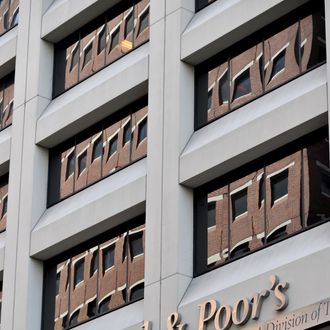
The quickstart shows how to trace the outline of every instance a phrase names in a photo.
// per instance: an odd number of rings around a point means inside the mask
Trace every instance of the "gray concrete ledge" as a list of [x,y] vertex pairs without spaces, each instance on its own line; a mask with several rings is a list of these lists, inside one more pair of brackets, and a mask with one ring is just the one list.
[[213,3],[197,13],[189,24],[182,36],[181,51],[181,59],[191,64],[195,65],[201,62],[241,40],[245,37],[253,33],[306,2],[308,0],[292,0],[288,1],[284,0],[221,0]]
[[146,158],[145,158],[110,176],[78,193],[47,209],[32,232],[30,251],[31,256],[44,260],[54,256],[126,221],[144,212],[145,211],[146,185]]
[[147,94],[148,88],[148,65],[149,43],[147,43],[100,71],[53,100],[46,109],[37,122],[36,143],[47,148],[54,146],[74,135],[132,102],[142,96]]
[[15,70],[16,45],[17,43],[17,34],[18,28],[17,26],[12,29],[0,37],[0,78],[4,77],[6,75]]
[[41,36],[42,38],[51,42],[57,42],[70,34],[101,14],[121,0],[81,0],[77,1],[67,0],[55,0],[43,16],[42,21]]
[[316,69],[275,90],[202,128],[194,133],[180,158],[180,183],[193,188],[209,181],[252,160],[320,127],[327,124],[327,107],[326,64]]
[[0,151],[1,149],[0,158],[0,176],[6,173],[8,173],[9,169],[9,162],[10,158],[11,144],[12,126],[9,126],[0,132]]

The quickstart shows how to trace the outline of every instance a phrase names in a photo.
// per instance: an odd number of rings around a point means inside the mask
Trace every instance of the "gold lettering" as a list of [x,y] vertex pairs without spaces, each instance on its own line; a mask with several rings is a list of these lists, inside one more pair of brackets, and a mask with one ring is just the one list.
[[252,313],[251,317],[253,320],[257,320],[259,318],[262,304],[264,299],[269,296],[270,293],[269,290],[264,290],[259,294],[260,293],[255,293],[252,299]]
[[247,298],[243,298],[236,302],[233,308],[232,316],[232,320],[235,325],[241,325],[245,324],[248,320],[251,314],[251,306],[249,301]]
[[[214,315],[216,311],[217,307],[217,302],[214,300],[210,300],[208,301],[207,301],[202,304],[198,305],[200,310],[198,328],[198,330],[203,330],[205,329],[204,326]],[[208,312],[206,316],[206,314],[207,310]]]
[[232,310],[230,306],[228,305],[224,305],[220,307],[216,313],[214,320],[214,322],[215,330],[226,330],[230,328],[232,324],[232,320],[231,316]]
[[275,296],[279,301],[279,305],[278,305],[274,308],[279,311],[285,309],[287,306],[289,302],[289,298],[288,297],[283,291],[287,290],[289,286],[289,283],[285,282],[277,284],[274,291]]
[[167,330],[174,330],[175,328],[179,330],[184,330],[186,325],[186,324],[178,324],[180,321],[180,317],[178,313],[176,312],[170,315],[167,320]]

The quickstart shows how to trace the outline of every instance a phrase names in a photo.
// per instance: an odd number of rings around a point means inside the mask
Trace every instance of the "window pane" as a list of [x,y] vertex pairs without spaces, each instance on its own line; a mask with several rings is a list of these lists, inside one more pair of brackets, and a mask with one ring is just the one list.
[[138,232],[140,233],[131,234],[129,239],[130,245],[131,257],[133,258],[137,256],[142,255],[144,251],[143,248],[143,232]]
[[[207,237],[207,267],[212,267],[222,263],[226,261],[228,257],[229,246],[228,245],[228,186],[226,185],[209,193],[207,197],[208,212],[210,210],[207,215],[208,216]],[[214,216],[215,225],[210,226],[208,225],[213,223],[213,219],[209,220],[209,218],[213,218]],[[214,208],[211,206],[214,205]]]
[[131,160],[132,161],[139,159],[143,157],[147,154],[147,120],[148,106],[142,106],[145,104],[145,100],[143,100],[143,105],[137,107],[140,109],[132,114],[132,125],[133,135],[132,137],[133,141]]
[[150,1],[148,0],[137,0],[139,1],[135,1],[134,12],[135,23],[134,34],[134,40],[133,42],[134,48],[137,47],[145,42],[149,39],[149,24],[150,18],[149,9]]
[[[74,178],[75,160],[76,156],[75,155],[75,147],[73,146],[61,153],[60,162],[61,169],[60,180],[60,192],[59,197],[62,198],[68,196],[73,193],[74,183]],[[55,190],[55,187],[51,188]]]
[[98,54],[99,54],[104,50],[106,45],[105,32],[105,26],[104,26],[98,36]]
[[263,47],[262,43],[258,43],[258,44],[232,58],[230,62],[231,91],[231,108],[234,108],[243,104],[257,97],[262,94],[263,90],[263,80],[262,71],[260,71],[260,63],[263,58]]
[[287,195],[288,193],[288,170],[286,170],[271,178],[271,185],[272,201],[272,205],[278,200]]
[[76,286],[81,282],[83,281],[84,277],[84,259],[81,259],[75,263],[74,274],[74,286]]
[[146,117],[139,123],[138,128],[138,142],[136,143],[140,144],[144,138],[145,139],[147,136],[147,117]]
[[149,25],[149,8],[143,12],[140,18],[140,22],[138,35],[139,33],[140,35],[142,31],[143,32]]
[[127,124],[126,123],[124,127],[123,140],[123,145],[124,145],[129,142],[130,142],[131,138],[131,129],[130,120]]
[[100,136],[94,141],[93,148],[92,161],[96,160],[97,158],[102,156],[102,149],[103,145],[102,134],[100,134]]
[[126,17],[125,24],[125,39],[127,38],[129,34],[133,31],[134,26],[134,22],[133,11]]
[[78,157],[78,176],[80,176],[81,172],[82,174],[82,171],[86,169],[87,159],[87,151],[85,151],[80,155]]
[[84,67],[91,61],[92,57],[92,48],[93,44],[91,43],[85,48],[84,53],[83,67]]
[[109,148],[108,158],[109,158],[117,151],[118,143],[118,134],[116,134],[112,139],[111,137]]
[[208,205],[208,228],[215,226],[216,222],[216,202],[209,202]]
[[265,77],[265,89],[269,90],[286,82],[299,74],[300,70],[299,65],[299,56],[297,56],[297,44],[299,40],[298,22],[293,24],[274,35],[264,41],[265,59],[264,67]]
[[235,218],[247,212],[247,189],[243,189],[243,190],[237,193],[233,194],[231,198],[232,200],[232,217],[234,221],[235,219]]
[[113,266],[114,266],[115,251],[115,247],[114,246],[110,246],[108,247],[103,249],[102,252],[103,268],[103,272],[105,272]]

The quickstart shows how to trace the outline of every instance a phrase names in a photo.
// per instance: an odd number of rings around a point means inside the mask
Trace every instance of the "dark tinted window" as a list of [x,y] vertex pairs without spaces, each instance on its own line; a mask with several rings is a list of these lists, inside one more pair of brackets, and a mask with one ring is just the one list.
[[110,51],[114,49],[119,43],[119,34],[120,30],[119,27],[114,31],[113,32],[111,36],[111,42]]
[[228,70],[227,70],[224,75],[220,78],[219,83],[219,103],[220,105],[224,103],[224,102],[228,102],[229,98],[229,87],[228,74]]
[[101,136],[97,138],[94,142],[93,147],[93,153],[92,160],[94,161],[96,158],[101,157],[102,153],[103,143],[102,138],[102,134]]
[[271,182],[272,200],[272,205],[279,199],[287,195],[288,193],[288,170],[286,170],[276,175],[271,178]]
[[67,158],[66,176],[66,179],[68,179],[70,175],[72,175],[74,172],[74,165],[75,153],[76,152],[72,151]]
[[78,319],[80,310],[76,310],[78,311],[74,312],[72,316],[70,317],[69,326],[73,326],[77,324],[78,323]]
[[129,34],[130,33],[133,31],[134,25],[134,21],[133,12],[132,12],[126,17],[125,26],[125,40]]
[[124,128],[123,139],[123,145],[124,145],[128,142],[130,141],[131,137],[131,129],[130,120],[129,122],[125,124]]
[[8,196],[5,196],[3,200],[3,206],[2,213],[2,217],[6,215],[7,213],[7,212]]
[[102,250],[103,254],[103,272],[104,272],[114,266],[115,256],[115,246],[113,245],[110,246]]
[[19,14],[19,10],[17,9],[14,14],[12,19],[11,26],[12,27],[18,24]]
[[75,263],[74,272],[74,286],[75,286],[84,280],[84,258],[83,258],[79,260]]
[[97,270],[98,268],[98,256],[97,251],[94,251],[92,257],[90,267],[90,277],[92,277]]
[[265,183],[264,176],[263,174],[259,182],[259,207],[261,207],[261,206],[264,201],[265,191]]
[[82,154],[78,156],[78,177],[86,167],[87,163],[87,150],[82,153]]
[[102,301],[99,305],[99,313],[102,314],[108,312],[110,310],[109,305],[111,300],[111,296],[108,297],[103,300]]
[[92,42],[85,48],[84,53],[84,58],[83,67],[84,67],[91,61],[92,57],[92,50],[93,44]]
[[74,49],[72,54],[71,61],[70,71],[72,71],[74,67],[78,64],[79,58],[79,44],[77,44],[77,45]]
[[216,220],[215,209],[216,211],[216,203],[214,202],[209,202],[208,205],[208,228],[215,226]]
[[139,30],[138,34],[139,34],[145,30],[149,25],[149,8],[145,10],[142,14],[140,18],[140,23]]
[[96,299],[93,300],[88,303],[87,309],[87,313],[88,317],[94,317],[97,313],[97,308]]
[[271,79],[285,68],[285,57],[286,51],[285,49],[279,53],[274,59],[273,62],[273,66],[271,75]]
[[144,139],[147,137],[147,117],[143,119],[138,126],[138,144]]
[[247,212],[247,189],[244,189],[236,193],[231,196],[232,202],[232,208],[233,216],[233,220],[235,220],[235,218],[244,213]]
[[132,301],[143,298],[144,292],[144,284],[139,284],[132,288],[131,291],[130,300]]
[[233,99],[236,99],[247,94],[251,93],[250,71],[251,70],[247,69],[235,79],[234,84],[234,94]]
[[138,232],[140,233],[137,233],[130,235],[130,244],[132,258],[133,257],[143,254],[143,232]]
[[98,39],[98,54],[100,54],[105,48],[106,44],[105,31],[105,27],[104,27],[99,34]]
[[118,143],[118,134],[117,134],[113,137],[112,137],[109,143],[109,149],[108,158],[109,158],[117,151]]

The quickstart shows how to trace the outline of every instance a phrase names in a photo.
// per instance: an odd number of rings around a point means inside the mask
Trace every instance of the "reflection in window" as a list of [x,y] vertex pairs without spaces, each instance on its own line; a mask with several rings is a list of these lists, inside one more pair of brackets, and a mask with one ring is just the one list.
[[111,300],[111,296],[110,296],[106,298],[100,302],[99,307],[99,313],[102,314],[108,312],[110,310],[109,305]]
[[84,56],[83,67],[84,67],[91,61],[92,57],[92,50],[93,44],[91,41],[90,43],[84,50]]
[[274,203],[288,194],[288,170],[286,169],[280,173],[271,177],[271,190],[272,198],[271,196],[272,205],[274,205]]
[[216,202],[209,202],[208,205],[208,228],[215,226],[216,222],[216,216],[215,212],[216,208]]
[[74,67],[78,64],[79,56],[79,47],[78,42],[76,46],[75,46],[73,51],[71,55],[71,60],[70,71],[72,71]]
[[61,272],[58,272],[56,278],[56,295],[60,294],[59,293],[60,284]]
[[129,238],[130,244],[131,255],[133,258],[142,254],[143,254],[143,233],[141,230],[141,232],[133,234],[130,235],[130,240]]
[[119,34],[120,30],[119,27],[117,28],[112,32],[111,37],[111,41],[110,50],[109,52],[113,50],[119,43]]
[[261,207],[264,201],[265,195],[265,183],[264,176],[263,173],[259,182],[259,208]]
[[89,318],[93,317],[97,314],[96,311],[97,313],[97,308],[96,299],[93,300],[88,303],[87,310],[87,315]]
[[74,151],[73,151],[68,155],[67,159],[66,176],[66,181],[74,172]]
[[147,117],[146,117],[139,123],[138,128],[138,139],[137,144],[140,144],[147,136]]
[[220,79],[219,82],[219,104],[221,105],[229,100],[229,80],[228,70],[227,70]]
[[118,134],[117,134],[113,137],[112,137],[109,143],[109,146],[108,159],[117,151],[118,141]]
[[7,213],[7,209],[8,199],[8,195],[4,197],[3,200],[2,216],[3,218]]
[[78,319],[80,310],[78,310],[74,312],[70,318],[69,325],[69,326],[73,326],[77,324],[78,323]]
[[124,128],[123,137],[123,146],[130,141],[131,137],[131,131],[130,120],[129,122],[125,124]]
[[139,26],[138,35],[146,29],[149,25],[149,8],[148,8],[141,14],[140,19],[140,24]]
[[100,135],[94,142],[93,146],[92,161],[93,161],[99,157],[101,157],[102,153],[103,142],[102,139],[102,135]]
[[19,9],[17,9],[14,13],[12,18],[11,27],[13,27],[18,24],[19,14]]
[[82,173],[85,168],[86,170],[87,162],[87,150],[85,150],[80,156],[79,154],[78,161],[78,176]]
[[103,255],[103,272],[105,272],[109,269],[114,266],[115,258],[115,245],[113,244],[108,247],[103,249],[102,251]]
[[97,251],[94,251],[92,257],[90,267],[90,277],[92,277],[96,272],[98,268],[98,256]]
[[208,92],[208,110],[210,110],[212,105],[212,95],[213,89],[210,89]]
[[239,216],[247,212],[247,188],[236,193],[231,196],[232,204],[232,208],[233,220]]
[[132,301],[143,298],[144,290],[144,284],[142,283],[137,285],[131,289],[130,300]]
[[285,61],[286,49],[283,49],[273,60],[273,65],[271,74],[270,79],[272,79],[283,70],[284,70],[285,66]]
[[105,28],[104,26],[98,36],[98,54],[99,54],[105,49],[106,43],[105,32]]
[[249,252],[250,251],[249,244],[248,242],[240,244],[238,246],[231,251],[231,257],[234,258],[245,254]]
[[6,31],[9,27],[9,16],[8,9],[3,15],[4,28]]
[[81,282],[84,280],[84,258],[82,258],[75,263],[74,272],[74,287],[75,287]]
[[125,39],[127,38],[129,34],[133,31],[134,26],[134,22],[133,11],[131,11],[129,15],[126,17],[125,26]]
[[236,78],[234,82],[234,93],[233,98],[234,100],[247,94],[251,93],[250,71],[251,70],[247,69]]

